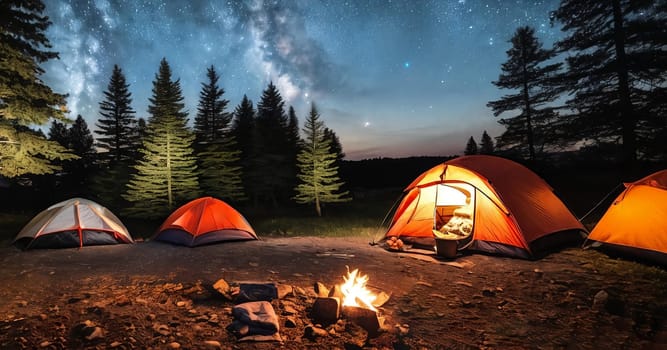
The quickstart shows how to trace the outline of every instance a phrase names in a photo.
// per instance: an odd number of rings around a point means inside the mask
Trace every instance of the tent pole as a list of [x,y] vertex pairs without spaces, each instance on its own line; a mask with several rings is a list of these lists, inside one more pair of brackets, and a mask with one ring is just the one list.
[[585,215],[578,219],[579,222],[581,222],[587,217],[603,203],[608,197],[620,187],[622,183],[619,183],[596,204],[593,208],[588,211]]

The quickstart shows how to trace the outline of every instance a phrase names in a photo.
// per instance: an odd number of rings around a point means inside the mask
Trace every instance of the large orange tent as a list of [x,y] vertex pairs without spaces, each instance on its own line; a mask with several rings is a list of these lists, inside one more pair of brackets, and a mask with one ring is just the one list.
[[210,197],[201,197],[185,204],[173,212],[163,223],[153,239],[192,247],[205,244],[226,241],[257,240],[258,237],[248,222],[239,212],[223,201]]
[[55,204],[42,211],[27,223],[15,238],[14,244],[23,248],[64,248],[125,243],[133,243],[133,239],[124,225],[111,211],[97,203],[83,198],[73,198]]
[[496,156],[475,155],[455,158],[432,168],[423,173],[405,188],[402,201],[396,210],[384,239],[391,240],[396,237],[405,242],[432,247],[443,241],[455,242],[456,251],[466,249],[523,258],[534,258],[544,252],[577,242],[581,243],[585,229],[556,195],[546,182],[529,169],[515,162]]
[[667,169],[652,174],[635,182],[625,184],[625,190],[616,198],[588,236],[588,240],[600,243],[609,250],[638,258],[642,260],[651,261],[667,266]]

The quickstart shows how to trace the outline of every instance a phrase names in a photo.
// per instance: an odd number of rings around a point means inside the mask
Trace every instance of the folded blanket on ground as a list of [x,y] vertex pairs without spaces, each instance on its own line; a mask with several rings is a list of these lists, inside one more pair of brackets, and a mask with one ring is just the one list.
[[250,302],[239,304],[233,307],[232,312],[234,319],[230,327],[233,332],[238,336],[243,337],[254,335],[273,335],[279,331],[279,320],[271,304],[266,301],[259,301],[255,302]]

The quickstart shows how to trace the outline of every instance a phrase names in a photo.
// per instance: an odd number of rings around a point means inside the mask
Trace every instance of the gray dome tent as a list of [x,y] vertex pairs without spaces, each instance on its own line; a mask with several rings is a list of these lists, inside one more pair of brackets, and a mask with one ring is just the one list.
[[83,198],[73,198],[53,205],[38,214],[26,224],[13,241],[16,246],[26,249],[37,248],[65,248],[124,243],[134,243],[127,229],[122,223],[111,211],[97,203]]

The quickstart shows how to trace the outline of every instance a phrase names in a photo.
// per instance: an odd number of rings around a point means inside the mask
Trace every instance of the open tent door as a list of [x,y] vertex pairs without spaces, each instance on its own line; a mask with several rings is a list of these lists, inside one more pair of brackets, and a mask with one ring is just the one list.
[[437,194],[435,210],[435,216],[433,233],[436,239],[436,250],[440,255],[449,256],[454,256],[457,250],[465,248],[472,239],[475,212],[474,208],[475,198],[475,190],[472,185],[465,183],[445,183],[437,185]]

